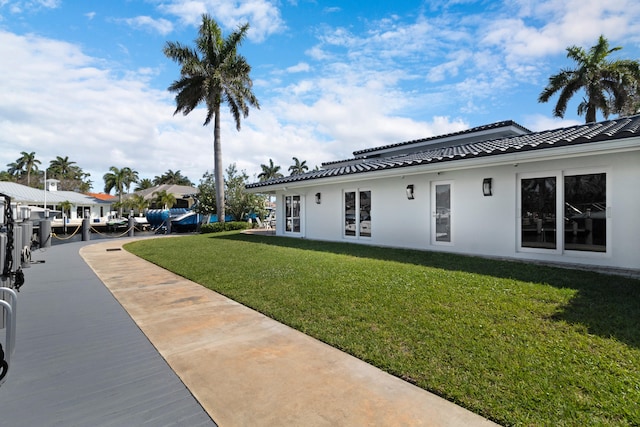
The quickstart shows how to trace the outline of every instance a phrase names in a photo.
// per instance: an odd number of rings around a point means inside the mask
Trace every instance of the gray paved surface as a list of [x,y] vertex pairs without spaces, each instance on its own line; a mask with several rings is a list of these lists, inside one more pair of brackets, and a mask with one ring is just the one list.
[[18,296],[18,311],[16,349],[7,380],[0,389],[0,427],[27,426],[215,426],[215,424],[129,316],[79,255],[78,250],[86,244],[81,242],[61,245],[33,253],[33,260],[44,260],[45,264],[35,264],[25,270],[25,284]]

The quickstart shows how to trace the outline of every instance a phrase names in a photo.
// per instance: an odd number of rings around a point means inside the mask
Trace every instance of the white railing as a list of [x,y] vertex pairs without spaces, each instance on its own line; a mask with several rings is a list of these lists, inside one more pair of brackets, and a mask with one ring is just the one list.
[[0,317],[3,313],[6,320],[4,325],[6,329],[5,338],[4,361],[0,360],[0,362],[4,365],[0,367],[0,385],[2,385],[6,380],[10,364],[10,360],[15,350],[16,323],[17,307],[17,294],[12,288],[0,287],[0,309]]

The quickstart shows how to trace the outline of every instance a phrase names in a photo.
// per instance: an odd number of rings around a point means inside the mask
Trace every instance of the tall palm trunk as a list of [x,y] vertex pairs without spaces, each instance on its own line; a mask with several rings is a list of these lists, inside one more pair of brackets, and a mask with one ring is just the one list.
[[222,160],[222,156],[220,132],[220,106],[219,104],[215,106],[214,119],[214,169],[216,198],[216,209],[219,222],[225,222],[225,212],[224,181]]
[[587,108],[587,110],[585,118],[585,122],[588,123],[594,123],[596,120],[596,112],[597,110],[595,106],[590,104]]

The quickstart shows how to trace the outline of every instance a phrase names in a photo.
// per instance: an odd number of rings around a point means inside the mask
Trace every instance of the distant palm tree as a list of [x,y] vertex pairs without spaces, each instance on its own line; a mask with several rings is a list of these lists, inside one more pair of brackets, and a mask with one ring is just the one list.
[[103,177],[105,183],[104,192],[109,194],[114,188],[118,197],[119,215],[122,216],[122,211],[123,207],[122,202],[122,197],[125,187],[125,183],[127,175],[127,168],[119,169],[114,166],[110,166],[110,172],[106,173]]
[[629,98],[628,88],[635,82],[640,81],[640,65],[638,61],[628,60],[608,60],[610,54],[623,48],[620,47],[609,48],[608,40],[601,35],[596,45],[590,48],[588,53],[582,47],[572,46],[567,49],[567,57],[575,61],[577,66],[573,69],[564,69],[549,78],[549,82],[539,97],[538,102],[547,102],[555,93],[560,92],[559,98],[554,109],[554,116],[562,118],[565,113],[568,101],[580,90],[584,90],[586,95],[578,106],[578,115],[584,115],[587,123],[596,122],[596,114],[599,109],[606,119],[613,112],[622,111]]
[[290,175],[296,175],[305,173],[308,169],[308,167],[306,164],[306,160],[300,162],[300,160],[296,157],[291,158],[294,160],[294,164],[289,167],[288,169],[290,173]]
[[48,170],[48,175],[52,178],[63,179],[68,178],[73,179],[76,172],[78,168],[74,166],[77,162],[70,161],[68,156],[63,157],[59,156],[56,156],[56,159],[50,161],[50,164]]
[[133,194],[128,200],[129,205],[133,208],[137,210],[140,215],[142,215],[143,211],[147,208],[149,207],[149,201],[145,199],[142,195],[138,194]]
[[193,185],[191,181],[186,177],[181,174],[180,170],[175,171],[175,172],[170,169],[160,176],[156,176],[153,181],[153,185],[171,184],[176,185],[182,185],[189,186]]
[[171,193],[169,193],[165,190],[161,190],[153,193],[153,196],[155,196],[154,202],[158,205],[163,206],[163,209],[169,209],[175,205],[176,201],[176,197]]
[[127,193],[129,193],[130,186],[134,183],[138,182],[139,178],[138,177],[138,172],[133,170],[128,167],[126,167],[122,169],[123,177],[123,185]]
[[31,186],[30,179],[32,173],[37,173],[38,169],[37,165],[41,164],[41,161],[35,158],[35,152],[28,153],[23,151],[20,158],[16,160],[17,165],[17,169],[23,171],[26,173],[27,181],[27,186]]
[[239,132],[241,125],[241,117],[248,117],[250,105],[259,108],[259,103],[252,90],[252,81],[249,75],[251,68],[244,57],[237,53],[238,48],[245,37],[249,28],[249,24],[244,24],[226,38],[222,37],[222,31],[216,22],[208,14],[203,14],[198,36],[195,41],[196,47],[192,48],[182,45],[178,42],[167,42],[163,50],[165,55],[181,65],[180,78],[169,86],[169,91],[178,93],[175,98],[177,108],[174,113],[182,112],[186,116],[200,104],[204,102],[207,108],[207,114],[203,125],[208,125],[214,119],[214,172],[215,178],[217,215],[220,222],[224,222],[225,215],[224,174],[222,158],[220,131],[220,106],[227,102]]
[[51,160],[46,171],[48,178],[54,178],[59,180],[58,186],[58,190],[86,192],[91,188],[92,184],[90,180],[88,180],[90,174],[83,171],[74,161],[70,161],[68,156],[56,156],[55,160]]
[[134,189],[134,191],[138,191],[143,190],[150,188],[154,186],[154,184],[149,178],[145,178],[139,181]]
[[0,181],[16,182],[15,181],[15,177],[8,171],[0,171]]
[[12,178],[13,176],[13,181],[17,181],[21,176],[23,171],[22,170],[22,169],[18,167],[18,163],[17,162],[7,163],[8,170],[7,168],[7,172]]
[[258,176],[259,181],[265,181],[271,179],[279,178],[283,177],[283,174],[279,172],[281,167],[273,164],[275,163],[273,161],[270,157],[269,161],[269,165],[261,164],[262,172]]
[[70,218],[71,213],[70,212],[73,206],[71,202],[69,200],[65,200],[59,204],[60,208],[62,211],[64,216],[67,216],[65,217]]

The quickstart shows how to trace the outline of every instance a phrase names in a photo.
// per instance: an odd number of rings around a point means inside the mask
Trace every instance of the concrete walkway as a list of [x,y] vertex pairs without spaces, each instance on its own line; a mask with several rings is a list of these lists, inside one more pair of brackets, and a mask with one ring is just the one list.
[[222,426],[489,426],[494,424],[483,418],[269,318],[203,287],[149,263],[121,249],[124,240],[112,240],[83,247],[80,254],[124,308],[215,422]]

